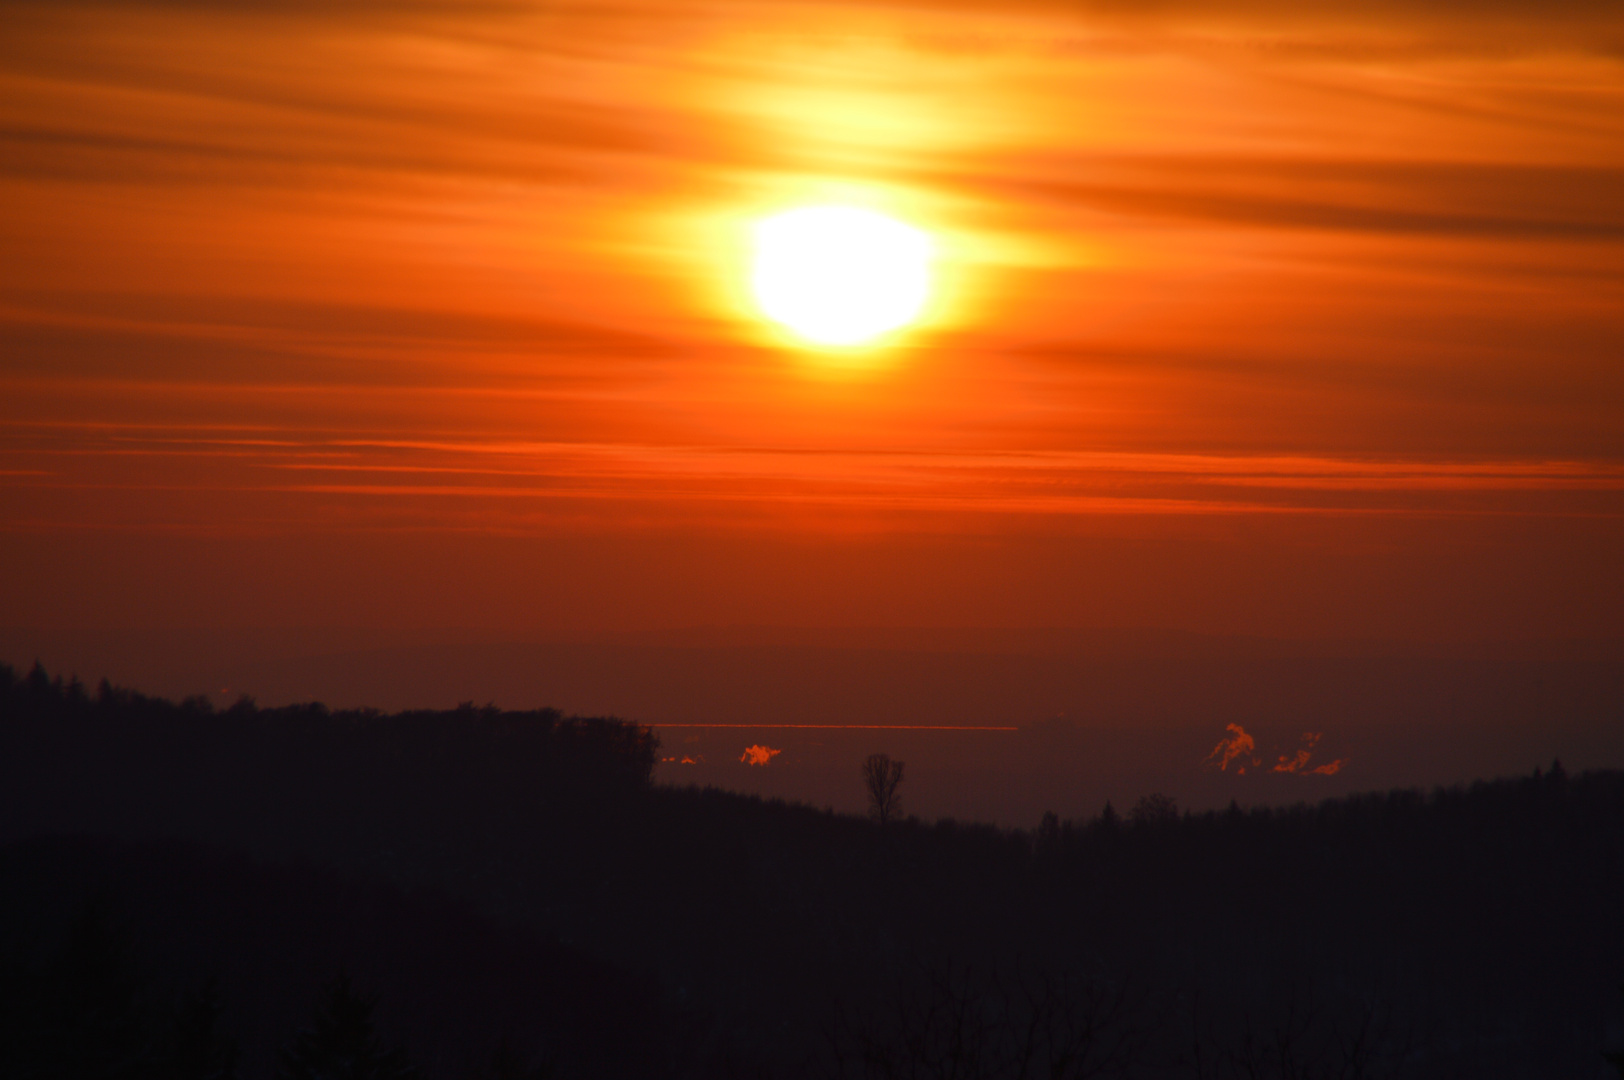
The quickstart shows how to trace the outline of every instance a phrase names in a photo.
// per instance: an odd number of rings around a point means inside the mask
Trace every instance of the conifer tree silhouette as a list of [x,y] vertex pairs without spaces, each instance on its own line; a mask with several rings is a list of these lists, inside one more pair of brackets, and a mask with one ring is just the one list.
[[[1624,1078],[1624,1051],[1620,1051],[1610,1052],[1604,1051],[1602,1055],[1611,1067],[1616,1070],[1621,1078]],[[1624,993],[1624,986],[1620,986],[1620,990]]]
[[556,1073],[556,1058],[552,1052],[544,1053],[539,1060],[532,1062],[517,1052],[506,1039],[499,1045],[492,1059],[487,1075],[490,1080],[550,1080]]
[[38,1051],[35,1075],[93,1080],[138,1076],[149,1059],[147,1019],[141,1002],[141,979],[132,958],[129,939],[123,927],[115,922],[102,897],[89,902],[74,921],[59,955],[44,974],[33,1035]]
[[180,1003],[170,1043],[165,1048],[163,1074],[176,1080],[235,1080],[238,1049],[236,1040],[222,1033],[220,1020],[221,1006],[217,982],[212,977]]
[[1045,811],[1034,837],[1034,852],[1039,858],[1051,860],[1058,857],[1060,853],[1062,832],[1060,820],[1057,814],[1052,811]]
[[376,1001],[356,993],[347,974],[341,973],[329,986],[325,1000],[316,1010],[312,1028],[300,1034],[293,1045],[282,1052],[278,1080],[417,1080],[418,1074],[408,1065],[404,1051],[398,1048],[385,1049],[375,1032],[372,1017]]
[[1170,796],[1160,793],[1151,793],[1141,797],[1131,811],[1130,819],[1133,824],[1141,827],[1167,824],[1171,822],[1177,822],[1179,817],[1176,801]]

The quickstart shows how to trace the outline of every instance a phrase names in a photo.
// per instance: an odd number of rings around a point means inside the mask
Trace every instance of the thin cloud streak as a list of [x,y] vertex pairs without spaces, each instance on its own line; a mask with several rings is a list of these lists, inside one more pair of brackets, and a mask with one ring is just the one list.
[[[1389,461],[1311,456],[1064,452],[829,451],[792,448],[336,437],[308,433],[256,431],[253,437],[211,428],[91,428],[35,422],[32,437],[17,429],[0,447],[8,468],[35,470],[35,488],[227,491],[434,501],[451,498],[513,505],[539,499],[636,504],[709,503],[811,504],[844,507],[857,512],[958,513],[1005,515],[1372,513],[1395,514],[1624,515],[1624,463],[1572,461]],[[190,463],[200,470],[190,486],[119,471],[118,461],[143,458]],[[263,478],[266,472],[331,474],[333,482],[289,484]]]
[[669,723],[653,722],[649,725],[654,728],[698,728],[855,730],[942,731],[1014,732],[1020,729],[1016,726],[980,725],[879,725],[760,723],[746,724],[710,723]]

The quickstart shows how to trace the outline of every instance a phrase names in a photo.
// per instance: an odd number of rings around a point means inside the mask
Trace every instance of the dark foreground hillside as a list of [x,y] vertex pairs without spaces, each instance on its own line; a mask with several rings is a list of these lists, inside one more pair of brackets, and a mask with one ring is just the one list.
[[889,825],[711,791],[658,789],[648,782],[658,748],[647,730],[623,722],[482,709],[398,714],[177,704],[0,670],[0,1073],[9,1076],[313,1076],[349,1033],[370,1047],[372,1076],[1608,1077],[1603,1052],[1624,1047],[1624,773],[1543,774],[1446,791],[1362,796],[1289,809],[1182,815],[1159,799],[1085,822],[1046,820],[1031,833],[911,820]]

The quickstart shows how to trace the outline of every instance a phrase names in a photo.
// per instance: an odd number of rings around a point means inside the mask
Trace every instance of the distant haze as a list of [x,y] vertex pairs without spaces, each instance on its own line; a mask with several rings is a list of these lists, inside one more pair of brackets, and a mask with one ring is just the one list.
[[[712,784],[860,812],[864,804],[857,768],[864,755],[881,750],[907,762],[905,812],[1032,826],[1045,809],[1067,817],[1094,815],[1108,798],[1125,810],[1141,795],[1160,790],[1191,808],[1310,800],[1353,791],[1453,783],[1546,767],[1558,756],[1570,770],[1624,764],[1624,649],[1603,641],[1418,649],[1353,642],[1291,642],[1152,631],[796,630],[737,627],[605,636],[571,642],[515,642],[478,634],[335,631],[0,632],[0,660],[113,681],[166,696],[206,695],[222,706],[247,693],[267,705],[315,699],[334,707],[444,708],[465,700],[519,709],[546,705],[588,715],[614,714],[661,728],[664,782]],[[1256,746],[1221,769],[1212,754],[1234,723]],[[922,730],[944,725],[1017,727],[1015,732]],[[1336,761],[1345,763],[1330,776],[1310,771]],[[864,725],[851,730],[791,725]]]

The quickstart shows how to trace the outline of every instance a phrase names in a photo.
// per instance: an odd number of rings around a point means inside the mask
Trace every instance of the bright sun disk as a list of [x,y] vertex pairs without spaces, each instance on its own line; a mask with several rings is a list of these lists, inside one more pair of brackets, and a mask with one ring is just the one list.
[[814,344],[834,347],[862,345],[914,321],[922,312],[930,290],[931,243],[925,232],[874,211],[840,205],[794,208],[757,224],[751,286],[762,314]]

